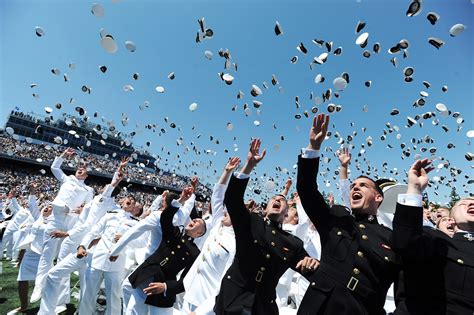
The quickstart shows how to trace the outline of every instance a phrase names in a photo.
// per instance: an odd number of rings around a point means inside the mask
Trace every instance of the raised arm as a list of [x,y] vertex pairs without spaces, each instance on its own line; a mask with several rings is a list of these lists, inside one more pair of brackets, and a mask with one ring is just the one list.
[[81,241],[78,238],[83,232],[87,230],[102,218],[108,211],[113,210],[115,205],[111,196],[114,190],[120,183],[124,177],[124,173],[119,169],[115,173],[112,179],[111,184],[106,185],[103,190],[101,194],[98,195],[85,205],[90,207],[89,211],[85,212],[84,209],[80,216],[87,214],[87,218],[80,223],[74,226],[71,230],[67,231],[61,231],[57,230],[50,234],[54,237],[69,237],[75,241]]
[[297,187],[297,191],[304,209],[310,219],[317,228],[323,243],[329,231],[330,208],[319,191],[316,179],[319,168],[319,151],[327,132],[329,121],[329,116],[321,114],[314,118],[309,137],[310,141],[307,147],[299,158],[298,164]]
[[[254,168],[264,157],[266,153],[265,148],[260,154],[260,147],[261,143],[260,139],[253,139],[251,143],[246,162],[238,175],[232,176],[225,194],[224,203],[226,206],[231,219],[236,237],[236,240],[242,240],[251,238],[250,231],[250,214],[244,203],[244,193],[251,173]],[[237,242],[237,254],[245,252],[245,248],[238,249],[240,242]]]
[[433,255],[436,245],[435,240],[428,235],[423,233],[423,222],[422,193],[428,183],[428,174],[433,168],[429,159],[418,160],[413,164],[408,173],[408,185],[407,194],[399,194],[397,206],[393,221],[393,243],[395,248],[405,259],[422,261],[429,259]]
[[70,148],[67,148],[60,156],[55,158],[51,166],[51,170],[53,174],[60,182],[64,182],[67,177],[67,175],[62,171],[61,166],[65,158],[69,158],[73,156],[75,153],[74,149]]
[[182,199],[180,199],[184,202],[179,205],[178,204],[179,209],[175,215],[173,219],[173,224],[177,226],[182,225],[186,225],[190,220],[190,216],[191,212],[194,207],[195,197],[194,190],[193,186],[188,186],[183,189],[183,192],[187,193],[186,194],[186,198]]
[[161,229],[160,224],[160,220],[161,212],[153,212],[148,216],[144,219],[139,221],[137,224],[130,228],[122,235],[117,243],[115,243],[111,249],[110,256],[111,258],[115,257],[115,259],[128,244],[135,239],[139,238],[141,236],[145,233],[154,229]]
[[165,208],[161,214],[160,223],[162,231],[163,239],[174,237],[175,227],[173,224],[173,218],[181,206],[184,205],[187,200],[191,197],[193,189],[190,187],[186,187],[182,192],[179,198],[171,201],[170,205],[168,205],[166,209]]
[[287,197],[292,185],[292,183],[293,183],[291,178],[288,178],[283,189],[281,193],[283,196]]
[[212,216],[212,220],[210,226],[206,228],[209,230],[217,224],[224,216],[224,201],[225,193],[228,183],[230,177],[233,171],[240,163],[240,159],[237,157],[233,157],[228,161],[218,182],[215,184],[211,198],[211,203],[213,211]]
[[350,208],[350,196],[349,198],[350,190],[350,183],[348,177],[348,166],[351,160],[351,154],[348,149],[349,148],[345,147],[338,151],[338,157],[340,164],[340,188],[339,186],[340,196],[343,201],[343,205]]

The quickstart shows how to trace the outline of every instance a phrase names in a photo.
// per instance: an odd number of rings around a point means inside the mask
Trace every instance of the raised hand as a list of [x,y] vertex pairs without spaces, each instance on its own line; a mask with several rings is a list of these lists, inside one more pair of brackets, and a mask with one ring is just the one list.
[[310,130],[309,137],[309,142],[310,142],[307,148],[313,150],[319,150],[321,146],[321,145],[325,138],[327,133],[329,122],[329,116],[324,114],[319,114],[318,116],[314,118],[312,126]]
[[344,167],[347,167],[351,160],[351,154],[349,151],[348,147],[344,147],[337,151],[338,158],[340,162],[340,165]]
[[266,153],[266,149],[264,149],[260,154],[260,150],[261,140],[257,138],[253,139],[250,145],[250,148],[247,157],[247,163],[248,163],[254,166],[260,162],[264,158]]
[[230,158],[225,167],[225,171],[228,172],[230,172],[234,170],[240,163],[240,158],[236,157],[231,157],[233,158]]
[[130,158],[128,157],[123,157],[118,167],[118,172],[124,171],[123,170],[127,165],[129,161]]
[[282,194],[282,195],[287,196],[292,185],[292,183],[293,183],[291,178],[288,178],[283,189]]
[[177,200],[182,204],[183,204],[191,197],[194,192],[194,188],[191,186],[186,186],[181,193],[180,198]]
[[61,155],[61,157],[65,157],[68,158],[72,157],[75,153],[75,150],[72,148],[67,148]]
[[334,204],[334,200],[335,201],[333,193],[330,192],[327,197],[328,201],[328,204],[331,208]]
[[191,178],[191,185],[195,190],[196,188],[199,183],[199,178],[196,176],[195,176]]
[[416,194],[421,195],[427,185],[429,180],[428,173],[435,168],[431,165],[431,160],[427,159],[422,160],[416,160],[414,164],[413,164],[408,172],[408,187],[407,194]]
[[119,172],[115,173],[112,181],[111,184],[113,187],[117,187],[119,184],[124,178],[124,173],[121,171],[117,171]]

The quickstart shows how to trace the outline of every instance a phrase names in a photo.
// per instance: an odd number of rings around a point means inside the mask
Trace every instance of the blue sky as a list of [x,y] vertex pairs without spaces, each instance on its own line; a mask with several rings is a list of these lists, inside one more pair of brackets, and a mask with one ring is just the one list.
[[[370,135],[375,142],[360,159],[362,168],[377,167],[379,176],[405,179],[404,170],[411,164],[416,153],[429,158],[429,152],[420,152],[421,148],[437,147],[434,165],[448,161],[450,166],[462,170],[455,184],[461,194],[472,189],[464,175],[471,177],[473,164],[464,158],[465,153],[474,151],[465,132],[473,129],[473,37],[474,5],[468,0],[424,1],[422,12],[413,18],[405,15],[410,1],[176,1],[101,1],[106,14],[102,19],[91,14],[92,1],[66,1],[0,0],[0,125],[4,125],[8,112],[16,106],[22,110],[45,114],[43,107],[62,103],[63,108],[52,113],[57,118],[64,112],[73,114],[75,106],[83,106],[91,117],[96,112],[108,121],[113,120],[119,129],[125,132],[137,131],[132,142],[142,145],[151,141],[150,151],[161,157],[160,167],[182,173],[197,172],[207,182],[214,183],[228,156],[239,155],[243,160],[251,137],[261,137],[268,152],[255,177],[261,186],[271,177],[281,182],[289,176],[275,169],[279,167],[292,172],[300,148],[306,146],[310,118],[295,119],[294,115],[311,109],[316,104],[308,98],[311,92],[318,96],[329,88],[334,90],[333,79],[347,71],[351,81],[340,96],[318,106],[320,112],[326,112],[327,103],[342,104],[342,111],[331,115],[331,131],[344,137],[357,131],[353,141],[355,156]],[[434,111],[436,103],[442,103],[465,119],[461,130],[453,117],[441,118],[438,127],[421,118],[424,127],[405,128],[407,117]],[[367,59],[362,56],[363,49],[356,45],[355,26],[360,19],[366,22],[365,32],[369,33],[368,51],[376,41],[381,44],[381,52]],[[344,52],[339,57],[331,54],[325,64],[309,68],[310,60],[327,50],[310,42],[315,38],[333,42],[333,50],[341,46]],[[229,87],[216,74],[224,71],[224,60],[217,53],[220,48],[229,49],[239,71],[229,71],[236,78]],[[100,28],[107,29],[120,47],[115,54],[108,53],[100,46]],[[205,17],[207,26],[214,30],[214,38],[198,43],[194,42],[200,17]],[[432,200],[444,202],[451,189],[444,183],[427,190]],[[386,51],[402,39],[409,40],[408,58],[404,59],[401,54],[389,55]],[[331,161],[320,168],[329,170],[326,178],[332,185],[325,189],[335,191],[334,172],[337,168],[336,158],[328,152]],[[449,37],[449,28],[459,22],[468,28],[457,37]],[[421,91],[429,92],[425,107],[412,108]],[[413,82],[405,84],[402,70],[408,66],[414,67]],[[439,50],[428,44],[428,37],[438,37],[447,42]],[[379,141],[387,122],[400,130],[387,135],[387,140]],[[410,139],[420,139],[428,135],[434,140],[433,144],[420,143],[413,149]],[[434,27],[425,17],[431,10],[441,16]],[[252,83],[262,88],[263,94],[255,98],[249,95]],[[401,142],[411,148],[411,156],[402,160]],[[449,168],[441,168],[433,176],[451,178]],[[129,52],[123,45],[129,39],[138,46],[135,52]],[[277,37],[272,30],[277,20],[285,33]],[[283,92],[270,84],[272,73],[277,76]],[[334,150],[338,149],[337,139],[333,136],[325,144]],[[263,102],[259,115],[252,105],[253,98]],[[301,41],[309,51],[306,56],[295,49]],[[325,82],[316,85],[313,80],[319,72],[325,77]],[[244,102],[249,104],[253,113],[246,118],[243,109]],[[35,36],[35,25],[45,29],[44,37]],[[122,112],[129,117],[128,127],[121,127]],[[399,176],[381,170],[385,161],[389,170],[397,169]],[[203,55],[206,50],[212,51],[215,57],[208,61]],[[155,133],[143,127],[148,124],[159,125]],[[121,89],[129,83],[134,87],[134,92],[125,92]],[[91,88],[91,95],[80,91],[83,84]],[[397,57],[398,68],[389,63],[393,55]],[[165,87],[165,93],[157,93],[154,88],[159,85]],[[192,113],[188,108],[194,101],[199,108]],[[61,69],[61,77],[51,74],[53,68]],[[201,153],[184,152],[195,145]],[[246,94],[242,100],[235,97],[240,89]],[[138,108],[147,100],[150,107],[142,111]],[[389,116],[393,108],[399,109],[400,115]],[[296,65],[289,62],[293,56],[300,57]],[[63,82],[62,73],[67,73],[71,81]],[[99,69],[103,64],[109,69],[104,75]],[[171,81],[166,76],[175,71],[176,78]],[[296,109],[295,96],[299,97],[301,108]],[[429,81],[432,85],[428,90],[421,81]],[[363,86],[366,80],[372,80],[371,88]],[[267,81],[271,88],[263,89],[262,81]],[[229,121],[234,127],[232,131],[225,130]],[[351,169],[354,175],[359,174],[353,162]],[[454,149],[446,149],[449,142],[456,144]],[[138,81],[131,78],[134,73],[140,73]],[[75,70],[67,67],[72,61],[76,64]],[[181,137],[183,145],[177,146],[175,141]],[[172,121],[181,128],[169,128]],[[441,125],[447,125],[449,132],[442,131]],[[167,132],[159,136],[160,128],[165,128]],[[69,104],[70,97],[75,99],[75,105]],[[260,126],[254,126],[255,119],[261,122]],[[445,84],[449,92],[440,91]],[[205,149],[216,153],[204,154]],[[31,96],[38,92],[38,99]],[[32,83],[39,85],[30,89]]]

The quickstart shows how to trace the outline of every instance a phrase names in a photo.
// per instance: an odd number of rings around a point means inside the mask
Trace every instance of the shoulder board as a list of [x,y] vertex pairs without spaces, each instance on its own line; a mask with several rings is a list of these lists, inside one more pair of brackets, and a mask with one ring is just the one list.
[[132,220],[139,221],[139,219],[135,217],[130,217]]

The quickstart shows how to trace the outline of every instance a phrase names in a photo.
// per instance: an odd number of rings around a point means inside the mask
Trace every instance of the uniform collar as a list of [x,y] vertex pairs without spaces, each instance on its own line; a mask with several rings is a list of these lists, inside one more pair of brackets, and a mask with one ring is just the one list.
[[368,214],[353,213],[352,214],[356,221],[359,222],[371,223],[378,224],[377,216],[376,215]]
[[277,222],[273,222],[273,221],[266,217],[265,216],[264,220],[266,224],[266,225],[271,226],[278,229],[282,229],[282,224]]
[[453,239],[462,240],[466,240],[471,242],[474,241],[474,234],[473,232],[459,231],[453,235]]

